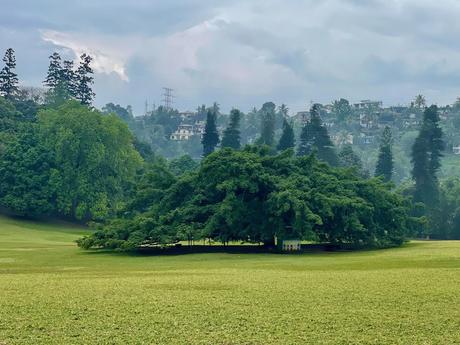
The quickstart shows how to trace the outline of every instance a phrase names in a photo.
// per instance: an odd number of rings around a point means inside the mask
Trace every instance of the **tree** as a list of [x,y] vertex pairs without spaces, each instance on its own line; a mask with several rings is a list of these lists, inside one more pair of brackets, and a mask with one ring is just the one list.
[[418,95],[417,95],[413,103],[413,106],[418,109],[425,109],[426,107],[426,100],[424,96],[420,94]]
[[49,58],[50,60],[47,75],[43,83],[49,88],[46,97],[46,103],[56,106],[62,105],[65,101],[76,98],[77,94],[78,79],[74,69],[74,65],[73,61],[65,60],[62,63],[61,56],[55,51]]
[[412,160],[413,166],[412,175],[415,182],[415,190],[414,197],[415,201],[423,203],[431,209],[438,203],[438,182],[437,173],[441,166],[440,160],[444,149],[443,134],[439,124],[438,108],[434,105],[425,110],[422,125],[418,135],[412,148]]
[[36,124],[27,124],[20,127],[21,131],[6,146],[5,151],[0,160],[0,205],[5,208],[14,213],[21,216],[46,216],[54,213],[55,209],[54,202],[54,194],[50,184],[50,179],[55,169],[53,165],[52,154],[40,141],[38,133],[38,128]]
[[76,78],[77,82],[76,87],[76,99],[80,101],[82,105],[90,106],[95,96],[91,86],[94,82],[93,71],[91,67],[92,57],[86,54],[82,54],[80,57],[80,63],[76,73]]
[[78,80],[77,75],[74,70],[74,61],[64,60],[62,70],[61,68],[60,75],[61,81],[68,92],[69,96],[73,98],[76,98],[77,94]]
[[275,111],[276,107],[274,103],[270,102],[266,102],[262,107],[260,111],[261,115],[261,136],[258,142],[262,145],[273,146],[274,144],[275,128],[275,124],[276,118]]
[[286,119],[284,119],[283,124],[283,131],[277,147],[278,152],[279,151],[283,151],[287,149],[294,148],[295,146],[295,140],[293,127],[291,123]]
[[18,78],[15,72],[16,66],[16,61],[14,49],[10,48],[6,50],[3,61],[6,64],[0,72],[0,95],[1,95],[8,99],[13,99],[17,96],[19,92],[18,83]]
[[99,112],[82,105],[75,101],[68,101],[56,109],[52,108],[41,111],[38,120],[40,143],[52,155],[54,167],[51,171],[49,186],[55,197],[56,209],[59,214],[83,221],[103,219],[109,215],[115,213],[123,202],[125,194],[142,162],[141,158],[134,148],[132,135],[127,126],[115,115],[103,115]]
[[318,158],[333,166],[338,166],[338,158],[333,145],[326,128],[322,124],[319,105],[315,103],[310,110],[310,119],[302,129],[298,151],[299,156],[307,155],[316,152]]
[[225,245],[230,241],[240,241],[273,245],[275,236],[279,241],[286,239],[313,240],[346,247],[384,247],[400,245],[404,242],[408,227],[409,219],[404,199],[378,179],[363,180],[354,172],[343,169],[332,169],[326,164],[321,163],[313,156],[297,157],[289,150],[277,155],[267,155],[267,149],[255,146],[240,150],[222,149],[204,159],[196,171],[173,178],[163,169],[154,167],[144,176],[152,176],[147,180],[143,179],[136,188],[136,197],[132,207],[123,212],[121,217],[111,219],[104,225],[103,229],[79,241],[79,245],[84,248],[98,247],[128,249],[133,249],[148,245],[164,246],[186,240],[190,243],[194,240],[207,239],[221,242]]
[[392,133],[390,127],[386,126],[383,132],[380,145],[378,159],[375,171],[375,177],[382,176],[384,181],[389,182],[392,178],[394,167],[392,148],[393,142]]
[[51,89],[53,89],[57,87],[61,81],[62,75],[61,70],[62,72],[61,59],[59,53],[55,52],[49,57],[50,61],[46,78],[43,83],[46,86]]
[[361,160],[357,154],[353,151],[352,145],[348,144],[343,147],[338,156],[339,157],[340,165],[344,167],[350,168],[353,167],[360,171],[362,170],[362,164]]
[[217,130],[216,121],[217,116],[215,112],[208,110],[206,123],[204,132],[202,140],[203,150],[203,156],[207,157],[206,156],[212,153],[215,149],[219,142],[219,135]]
[[169,168],[174,175],[179,176],[187,172],[190,172],[195,170],[198,168],[199,164],[198,162],[194,160],[188,155],[184,155],[182,156],[174,159],[169,162]]
[[346,122],[350,117],[352,113],[352,110],[349,101],[343,98],[334,101],[332,105],[333,107],[333,112],[336,114],[338,122],[341,123]]
[[240,128],[241,112],[236,109],[232,109],[230,116],[230,122],[227,128],[224,130],[221,145],[223,148],[226,147],[232,148],[236,150],[240,149],[241,146],[240,139],[241,141]]

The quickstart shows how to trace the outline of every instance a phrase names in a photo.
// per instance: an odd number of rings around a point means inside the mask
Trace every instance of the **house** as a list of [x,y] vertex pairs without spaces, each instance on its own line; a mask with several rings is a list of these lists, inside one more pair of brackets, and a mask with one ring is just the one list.
[[189,125],[181,124],[174,133],[171,134],[170,139],[172,140],[179,141],[190,140],[191,137],[194,136],[194,127],[193,125]]
[[182,122],[189,121],[194,120],[192,119],[196,116],[196,112],[186,111],[184,112],[180,112],[179,115],[181,119]]
[[331,136],[331,138],[335,146],[341,147],[345,145],[352,145],[354,142],[354,136],[350,133],[345,133],[341,132]]
[[293,115],[294,120],[302,125],[305,125],[310,119],[310,111],[300,111],[302,112],[298,112],[294,117]]
[[377,110],[382,108],[383,104],[381,101],[362,100],[358,103],[356,103],[353,105],[356,110]]
[[453,149],[453,153],[456,155],[460,155],[460,145],[456,146],[454,146]]
[[191,139],[192,137],[197,136],[201,138],[202,138],[205,130],[205,122],[203,121],[196,121],[194,125],[188,124],[183,124],[179,125],[175,132],[171,134],[170,139],[176,141],[186,141]]

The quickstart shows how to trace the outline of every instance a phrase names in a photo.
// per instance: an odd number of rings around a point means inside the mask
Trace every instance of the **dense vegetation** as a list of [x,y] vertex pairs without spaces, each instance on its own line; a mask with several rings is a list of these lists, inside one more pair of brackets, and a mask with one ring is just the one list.
[[[449,131],[441,127],[438,107],[425,107],[419,96],[413,107],[422,115],[416,136],[410,141],[413,179],[395,188],[395,143],[393,129],[386,127],[381,137],[374,179],[358,154],[359,146],[347,144],[338,149],[332,141],[323,106],[314,103],[300,131],[288,116],[288,108],[269,102],[247,115],[234,108],[228,117],[220,113],[218,104],[199,107],[196,114],[204,123],[202,137],[188,141],[204,158],[199,160],[183,155],[167,160],[161,156],[161,149],[145,140],[131,111],[111,103],[99,111],[90,105],[93,100],[91,58],[83,53],[77,69],[71,61],[62,61],[57,53],[50,56],[50,65],[44,83],[47,89],[41,96],[19,87],[15,67],[14,51],[8,50],[4,57],[5,65],[0,74],[0,207],[9,212],[26,217],[55,217],[93,224],[98,232],[78,242],[84,248],[96,247],[130,249],[146,246],[164,246],[186,241],[210,240],[226,244],[233,241],[274,245],[276,239],[299,239],[350,247],[383,247],[399,245],[410,236],[444,238],[459,238],[460,201],[454,192],[459,189],[460,181],[455,178],[440,181],[439,176]],[[145,121],[153,121],[162,134],[157,145],[168,139],[171,132],[181,123],[181,115],[176,110],[160,108]],[[345,125],[353,113],[347,100],[334,102],[333,109],[337,121]],[[255,139],[248,145],[248,138],[255,135]]]
[[241,151],[223,149],[205,158],[198,170],[175,178],[164,166],[153,169],[136,191],[132,203],[123,212],[124,216],[108,222],[104,229],[94,235],[79,242],[82,247],[134,248],[144,245],[164,245],[186,240],[190,242],[205,239],[226,243],[233,241],[274,244],[274,239],[302,239],[344,245],[384,247],[401,244],[408,233],[410,222],[404,200],[378,179],[363,180],[354,170],[333,169],[313,156],[295,157],[290,150],[278,155],[270,155],[266,149],[248,147]]

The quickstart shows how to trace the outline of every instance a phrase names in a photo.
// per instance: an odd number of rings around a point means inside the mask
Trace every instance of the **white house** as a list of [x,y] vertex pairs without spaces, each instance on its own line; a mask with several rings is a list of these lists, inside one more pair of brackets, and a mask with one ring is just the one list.
[[460,145],[456,146],[454,146],[453,149],[453,153],[456,155],[460,155]]
[[179,125],[177,129],[174,133],[171,134],[170,139],[173,140],[179,141],[188,140],[194,135],[193,125]]

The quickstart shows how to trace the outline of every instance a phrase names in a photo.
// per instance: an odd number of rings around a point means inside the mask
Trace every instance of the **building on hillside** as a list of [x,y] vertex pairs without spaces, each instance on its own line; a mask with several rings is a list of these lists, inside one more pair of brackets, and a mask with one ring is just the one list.
[[370,129],[374,127],[375,125],[374,116],[371,114],[365,113],[359,115],[360,122],[360,126],[361,128]]
[[191,111],[187,111],[183,112],[180,112],[179,115],[181,119],[182,122],[186,122],[191,121],[196,117],[196,113]]
[[175,132],[171,133],[170,139],[176,141],[185,141],[189,140],[193,137],[197,137],[202,138],[205,130],[205,122],[203,121],[197,121],[194,125],[188,124],[183,124],[179,125]]
[[340,147],[344,146],[345,145],[352,145],[354,142],[354,137],[351,133],[347,133],[339,132],[339,133],[332,135],[331,138],[335,146]]
[[375,141],[375,135],[374,135],[367,133],[360,133],[359,142],[362,145],[370,145],[374,143]]
[[383,104],[381,101],[361,100],[363,101],[358,102],[353,105],[356,110],[377,110],[382,108]]
[[178,126],[177,130],[175,132],[171,134],[170,138],[171,140],[180,141],[190,140],[193,135],[194,137],[194,126],[192,125],[187,125],[183,124]]
[[453,149],[453,153],[456,155],[460,155],[460,145],[456,145],[458,146],[454,146]]
[[297,114],[293,116],[294,121],[303,125],[305,125],[310,119],[310,111],[300,111],[302,112],[297,112]]

